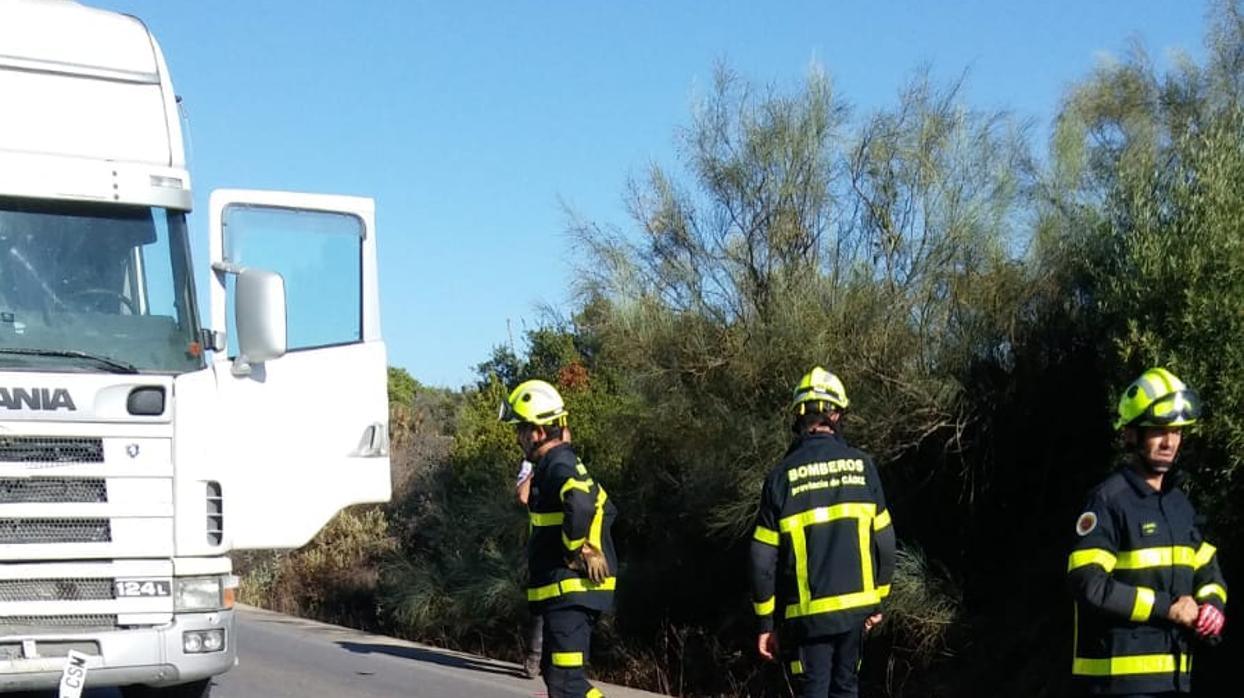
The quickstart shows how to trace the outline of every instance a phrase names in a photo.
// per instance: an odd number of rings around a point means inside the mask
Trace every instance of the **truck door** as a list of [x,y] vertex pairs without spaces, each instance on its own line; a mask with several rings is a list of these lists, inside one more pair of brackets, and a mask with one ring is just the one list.
[[[235,549],[295,547],[307,542],[340,508],[357,503],[387,501],[390,495],[386,350],[380,334],[373,199],[260,191],[218,190],[210,198],[210,244],[213,272],[210,287],[213,329],[227,328],[227,348],[212,355],[221,417],[212,456],[218,461],[223,502],[224,544]],[[286,354],[241,368],[236,341],[234,303],[239,268],[261,269],[279,274],[285,282]]]

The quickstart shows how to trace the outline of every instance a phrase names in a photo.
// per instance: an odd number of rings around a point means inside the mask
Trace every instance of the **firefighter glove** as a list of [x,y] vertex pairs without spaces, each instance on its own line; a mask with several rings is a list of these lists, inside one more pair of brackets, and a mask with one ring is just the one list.
[[1198,614],[1196,625],[1197,634],[1203,637],[1214,637],[1220,635],[1225,621],[1225,616],[1219,609],[1211,604],[1206,603],[1201,605]]
[[573,570],[586,574],[591,581],[596,584],[602,583],[611,573],[608,562],[602,551],[589,543],[585,543],[570,562],[569,567]]

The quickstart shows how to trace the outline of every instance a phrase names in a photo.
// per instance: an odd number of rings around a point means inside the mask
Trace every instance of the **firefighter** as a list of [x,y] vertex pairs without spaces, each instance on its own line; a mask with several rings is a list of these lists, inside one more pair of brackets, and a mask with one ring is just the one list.
[[600,614],[611,609],[617,562],[610,531],[617,511],[601,486],[595,483],[569,443],[566,406],[555,388],[543,380],[529,380],[516,387],[501,406],[500,420],[516,425],[517,440],[525,458],[534,464],[528,500],[531,528],[528,550],[529,585],[527,596],[532,613],[543,617],[543,651],[540,667],[550,698],[595,698],[604,695],[588,682],[585,669],[590,653],[591,632]]
[[1227,589],[1219,568],[1215,547],[1204,540],[1195,522],[1197,513],[1180,487],[1184,473],[1173,469],[1181,443],[1183,427],[1196,423],[1202,407],[1196,393],[1165,368],[1152,368],[1131,383],[1120,398],[1115,429],[1122,429],[1126,452],[1123,466],[1089,492],[1087,504],[1075,523],[1075,542],[1068,562],[1068,581],[1076,602],[1072,673],[1079,692],[1090,695],[1172,696],[1189,693],[1193,646],[1198,642],[1216,642],[1223,629]]
[[758,651],[764,660],[780,660],[799,698],[844,698],[858,696],[858,672],[863,634],[882,620],[880,601],[888,595],[895,565],[895,536],[878,474],[870,456],[847,445],[841,435],[844,412],[850,403],[840,378],[818,366],[805,375],[793,392],[793,429],[797,437],[781,462],[770,472],[763,485],[758,516],[751,547],[751,571],[754,608],[759,622]]

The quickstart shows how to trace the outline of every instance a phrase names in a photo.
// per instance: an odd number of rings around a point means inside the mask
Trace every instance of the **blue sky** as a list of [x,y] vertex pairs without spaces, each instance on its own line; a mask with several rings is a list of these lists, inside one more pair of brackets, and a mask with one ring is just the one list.
[[1138,0],[758,2],[432,2],[387,0],[316,2],[285,0],[87,0],[144,18],[160,42],[190,117],[191,170],[197,201],[192,226],[198,262],[206,260],[206,201],[211,188],[266,188],[373,196],[377,201],[383,324],[391,361],[426,383],[454,387],[467,383],[493,347],[539,322],[542,304],[565,309],[575,262],[566,244],[563,200],[586,219],[626,226],[621,194],[627,178],[655,162],[676,167],[675,129],[687,123],[691,105],[710,83],[714,63],[723,60],[752,82],[787,87],[801,82],[813,61],[822,65],[858,115],[894,102],[898,90],[921,64],[947,79],[968,70],[967,97],[977,107],[1011,109],[1044,131],[1065,89],[1106,55],[1124,53],[1130,39],[1140,39],[1161,66],[1176,49],[1201,58],[1205,5],[1191,0]]

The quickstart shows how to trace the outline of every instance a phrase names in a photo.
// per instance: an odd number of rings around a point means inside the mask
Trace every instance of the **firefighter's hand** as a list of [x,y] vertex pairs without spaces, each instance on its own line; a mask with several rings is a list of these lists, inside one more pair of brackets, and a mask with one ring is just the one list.
[[864,629],[865,633],[869,632],[876,627],[882,622],[884,617],[882,613],[878,612],[867,617],[864,622]]
[[1216,637],[1220,635],[1225,623],[1225,616],[1219,609],[1211,604],[1205,603],[1200,606],[1195,626],[1195,629],[1198,635],[1203,638]]
[[1181,596],[1172,604],[1166,618],[1175,624],[1191,628],[1196,628],[1199,612],[1196,601],[1190,596]]
[[585,543],[581,548],[578,557],[582,567],[578,571],[584,572],[593,583],[600,584],[611,575],[608,562],[602,551],[589,543]]
[[766,661],[775,661],[779,651],[778,642],[776,634],[772,632],[763,632],[759,634],[757,647],[759,655]]

